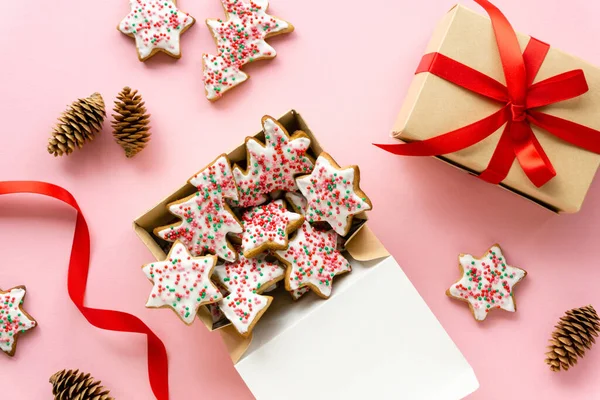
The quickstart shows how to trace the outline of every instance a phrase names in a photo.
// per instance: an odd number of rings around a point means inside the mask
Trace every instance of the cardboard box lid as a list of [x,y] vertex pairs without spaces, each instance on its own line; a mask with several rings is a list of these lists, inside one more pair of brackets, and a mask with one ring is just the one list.
[[[427,139],[467,125],[491,114],[500,108],[499,103],[494,102],[428,73],[415,75],[404,104],[393,129],[395,137],[407,141]],[[536,188],[528,179],[516,161],[502,186],[531,199],[542,205],[555,211],[575,212],[579,210],[600,163],[600,156],[568,144],[532,125],[535,134],[544,148],[557,172],[557,176],[541,188]],[[444,17],[436,28],[425,53],[438,52],[469,66],[503,83],[505,80],[490,19],[461,5],[457,5]],[[584,61],[551,47],[535,81],[536,82],[573,69],[583,69],[590,89],[587,93],[577,98],[551,105],[540,109],[544,112],[585,125],[594,129],[600,128],[600,70]],[[483,141],[469,148],[440,158],[471,172],[480,172],[485,169],[500,137],[503,127]],[[529,40],[529,36],[517,33],[519,42],[523,51]]]
[[475,391],[480,386],[472,369],[393,258],[387,257],[378,261],[364,262],[352,260],[353,272],[335,279],[333,296],[326,301],[310,294],[295,304],[288,296],[278,297],[256,328],[253,343],[235,367],[258,400],[352,399],[422,399],[453,400],[460,399]]

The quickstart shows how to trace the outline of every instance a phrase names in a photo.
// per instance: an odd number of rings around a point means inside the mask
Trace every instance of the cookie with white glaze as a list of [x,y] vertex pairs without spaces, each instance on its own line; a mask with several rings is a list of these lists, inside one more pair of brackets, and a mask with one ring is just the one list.
[[20,335],[37,326],[37,322],[23,309],[23,303],[26,293],[26,286],[18,286],[6,291],[0,290],[0,349],[6,354],[11,357],[15,354],[17,347],[17,342]]
[[120,23],[117,27],[119,31],[135,40],[139,61],[145,61],[159,52],[163,52],[174,58],[181,58],[180,40],[181,35],[195,23],[194,18],[178,9],[174,0],[129,0],[131,11]]
[[145,307],[154,308],[172,308],[183,322],[189,325],[193,323],[200,306],[220,301],[223,297],[218,288],[210,281],[217,261],[217,256],[192,257],[182,243],[176,242],[171,249],[165,260],[147,264],[142,267],[143,272],[154,285]]
[[167,206],[170,212],[180,218],[181,222],[166,226],[159,227],[154,230],[155,235],[169,242],[181,241],[194,257],[207,253],[214,254],[226,261],[234,261],[238,255],[226,236],[230,233],[235,234],[243,233],[243,229],[240,222],[226,203],[226,199],[233,200],[238,200],[238,191],[233,176],[230,163],[227,157],[224,153],[188,181],[198,189],[196,193],[183,199],[171,203]]
[[349,233],[354,215],[372,209],[372,203],[365,193],[360,188],[360,172],[358,166],[340,167],[329,154],[322,152],[317,159],[314,169],[310,175],[298,177],[296,181],[300,191],[307,201],[305,216],[306,220],[311,223],[323,221],[329,223],[333,230],[343,237]]
[[475,258],[469,254],[460,254],[459,259],[459,267],[462,277],[445,292],[448,296],[468,303],[474,318],[479,322],[484,321],[489,312],[495,309],[501,309],[511,312],[516,312],[516,302],[514,296],[514,287],[528,274],[525,270],[508,265],[499,245],[495,244],[480,258]]
[[265,39],[282,34],[291,32],[295,29],[291,23],[267,14],[268,0],[221,0],[226,16],[226,20],[216,19],[207,19],[206,23],[213,36],[219,52],[215,55],[203,54],[203,78],[205,86],[205,93],[208,100],[216,101],[227,91],[246,81],[250,77],[240,69],[245,65],[263,59],[270,59],[276,56],[276,50],[268,44]]
[[304,223],[304,218],[299,214],[288,211],[283,200],[276,200],[268,204],[254,207],[249,209],[244,212],[241,218],[242,224],[244,231],[241,237],[241,251],[245,258],[251,258],[266,251],[273,250],[280,250],[288,248],[288,235],[297,230]]
[[276,120],[269,116],[263,116],[262,122],[265,139],[264,143],[252,137],[246,138],[247,162],[246,170],[235,164],[233,172],[239,191],[239,200],[230,203],[238,207],[249,207],[262,204],[268,200],[270,192],[279,191],[293,191],[297,190],[295,179],[297,175],[311,173],[315,161],[307,153],[311,143],[310,139],[306,133],[299,131],[290,136],[285,128]]

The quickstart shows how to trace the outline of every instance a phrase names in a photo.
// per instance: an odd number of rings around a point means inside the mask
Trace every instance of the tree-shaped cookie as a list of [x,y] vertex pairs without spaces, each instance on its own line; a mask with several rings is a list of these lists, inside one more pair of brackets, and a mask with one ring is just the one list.
[[483,321],[492,309],[503,309],[510,312],[516,312],[516,304],[514,298],[514,286],[522,280],[527,274],[525,270],[508,265],[499,245],[495,244],[488,250],[484,256],[478,259],[469,254],[460,254],[459,259],[459,266],[462,277],[445,292],[448,296],[468,303],[473,315],[477,321]]
[[285,207],[284,200],[276,200],[268,204],[248,209],[242,216],[242,223],[244,230],[242,237],[241,251],[245,257],[250,258],[268,250],[279,250],[286,249],[288,245],[288,236],[302,225],[304,218],[299,214],[289,212]]
[[28,314],[22,308],[23,301],[26,294],[26,290],[25,286],[18,286],[6,291],[0,290],[0,349],[9,356],[14,356],[17,346],[17,342],[19,335],[37,326],[36,321]]
[[310,223],[322,221],[328,222],[338,235],[345,236],[349,232],[354,215],[372,208],[372,204],[364,192],[359,188],[360,174],[358,166],[352,166],[342,169],[326,152],[319,154],[315,167],[310,175],[300,177],[296,179],[299,189],[307,201],[305,217]]
[[145,61],[157,53],[162,51],[175,58],[181,58],[180,41],[180,36],[194,24],[195,20],[188,14],[178,10],[174,0],[129,0],[131,9],[130,13],[121,21],[117,28],[122,33],[135,39],[139,61]]
[[188,326],[194,321],[198,310],[201,305],[215,303],[223,299],[221,294],[211,281],[211,277],[218,258],[214,256],[192,257],[182,243],[176,242],[171,249],[165,261],[154,262],[143,266],[143,271],[154,284],[146,306],[153,308],[171,307]]
[[293,191],[297,188],[295,180],[295,175],[311,173],[314,162],[306,153],[310,146],[310,139],[304,132],[298,131],[291,137],[282,125],[270,116],[263,116],[262,122],[265,139],[264,144],[254,138],[246,138],[247,160],[247,168],[244,172],[237,164],[233,171],[234,177],[239,189],[239,201],[232,204],[241,207],[248,207],[262,204],[269,199],[268,194],[276,190]]
[[270,305],[273,297],[261,295],[262,292],[284,277],[284,270],[276,264],[266,261],[266,254],[261,254],[254,258],[246,258],[241,253],[237,261],[218,266],[215,270],[215,279],[229,292],[228,296],[218,303],[221,310],[240,334],[246,337],[250,335],[254,326]]
[[227,261],[234,261],[236,257],[236,252],[227,239],[227,233],[242,233],[242,226],[226,204],[225,199],[238,200],[238,191],[232,173],[230,163],[226,155],[222,155],[188,181],[199,190],[193,195],[168,205],[169,211],[183,220],[179,223],[163,227],[155,228],[154,233],[165,240],[173,242],[179,240],[185,245],[193,256],[198,256],[208,252],[214,254]]
[[322,232],[312,228],[309,222],[305,222],[297,232],[295,237],[290,240],[288,249],[274,252],[275,256],[287,266],[285,282],[286,288],[289,292],[294,292],[293,297],[298,299],[303,293],[297,289],[309,286],[320,297],[327,298],[331,296],[333,277],[351,271],[351,265],[336,248],[337,244],[337,234],[333,231]]
[[226,20],[209,19],[206,21],[218,47],[218,55],[203,54],[203,70],[206,96],[211,101],[218,100],[225,92],[247,80],[249,76],[241,71],[241,66],[258,60],[276,57],[276,51],[264,40],[270,37],[285,33],[291,32],[295,29],[290,23],[267,14],[268,0],[221,0],[223,6],[227,16]]

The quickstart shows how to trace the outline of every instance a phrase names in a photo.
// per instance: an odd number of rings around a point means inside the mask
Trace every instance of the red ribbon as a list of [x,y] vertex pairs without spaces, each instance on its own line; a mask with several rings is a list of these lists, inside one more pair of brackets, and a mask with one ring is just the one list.
[[490,116],[456,130],[426,140],[403,144],[375,145],[396,155],[419,156],[436,156],[452,153],[469,147],[483,140],[505,125],[504,130],[488,166],[478,177],[496,185],[506,178],[516,157],[526,175],[536,187],[541,187],[557,174],[531,128],[532,123],[566,142],[596,153],[600,153],[600,132],[582,125],[535,110],[537,108],[577,97],[589,90],[582,70],[572,70],[533,84],[535,78],[548,52],[550,46],[532,37],[523,54],[512,26],[498,8],[486,0],[475,0],[490,15],[507,85],[503,84],[463,64],[438,53],[426,54],[422,59],[416,73],[428,72],[485,97],[503,104],[502,108]]
[[148,361],[148,371],[150,383],[154,394],[158,400],[168,400],[168,361],[165,347],[161,340],[138,317],[119,311],[95,309],[84,306],[84,298],[86,290],[89,269],[90,247],[90,237],[86,221],[74,197],[66,190],[58,186],[48,183],[32,181],[13,181],[11,182],[0,182],[0,195],[19,193],[31,193],[45,195],[59,200],[73,207],[77,212],[77,216],[68,272],[68,291],[70,298],[89,323],[99,328],[112,331],[142,333],[147,335]]

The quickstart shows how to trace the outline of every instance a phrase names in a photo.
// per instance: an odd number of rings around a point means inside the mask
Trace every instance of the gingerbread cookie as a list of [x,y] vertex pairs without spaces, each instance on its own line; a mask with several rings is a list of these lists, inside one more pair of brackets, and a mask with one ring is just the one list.
[[211,276],[217,261],[217,256],[192,257],[182,243],[176,242],[171,249],[165,261],[155,262],[145,265],[141,268],[148,278],[154,285],[148,300],[146,307],[153,308],[171,307],[186,324],[191,324],[194,320],[200,306],[218,302],[223,298],[220,292],[211,281]]
[[178,10],[174,0],[130,0],[131,11],[121,22],[117,28],[120,32],[135,39],[139,60],[145,61],[159,52],[163,52],[175,58],[181,58],[180,43],[180,36],[194,24],[195,20],[188,14]]
[[254,138],[246,138],[247,158],[247,170],[243,171],[237,164],[232,171],[239,190],[239,201],[231,203],[240,207],[248,207],[262,204],[269,199],[268,194],[276,190],[289,191],[296,190],[295,176],[299,174],[306,174],[312,171],[314,160],[306,154],[310,146],[310,140],[304,132],[299,131],[290,137],[284,127],[272,117],[264,116],[262,122],[265,138],[265,145]]
[[242,223],[244,230],[242,237],[241,251],[246,258],[251,258],[267,250],[282,250],[288,248],[288,235],[298,229],[304,223],[304,217],[298,214],[290,212],[286,209],[283,200],[276,200],[266,205],[263,205],[252,208],[244,212],[242,216]]
[[473,315],[478,322],[483,321],[491,310],[500,308],[512,312],[516,312],[516,303],[514,297],[514,286],[527,276],[527,271],[507,264],[499,245],[495,243],[484,256],[478,259],[468,254],[460,254],[459,259],[459,266],[462,277],[445,292],[448,296],[468,303]]
[[337,234],[333,231],[322,232],[312,228],[306,220],[295,236],[290,240],[288,249],[275,251],[274,255],[284,263],[287,268],[285,281],[286,289],[291,292],[294,298],[299,297],[298,289],[308,286],[320,297],[327,298],[331,296],[333,277],[351,271],[351,265],[336,248],[337,244]]
[[221,0],[223,6],[227,16],[225,21],[221,20],[209,19],[206,22],[218,47],[218,55],[203,54],[203,68],[206,97],[211,101],[218,100],[225,92],[247,80],[249,76],[241,71],[241,66],[258,60],[274,58],[277,52],[264,40],[270,37],[285,33],[292,32],[295,28],[289,23],[267,14],[268,0]]
[[218,303],[221,310],[241,335],[245,337],[249,336],[257,322],[271,304],[272,297],[260,295],[262,292],[284,277],[284,270],[276,264],[266,261],[266,254],[261,254],[254,258],[246,258],[241,253],[237,261],[218,266],[215,270],[215,279],[229,292],[228,296]]
[[328,222],[335,231],[342,236],[347,235],[351,227],[353,216],[361,212],[372,209],[372,203],[359,186],[360,176],[359,168],[355,166],[341,168],[327,153],[322,152],[318,158],[315,167],[310,175],[300,177],[296,179],[299,189],[307,201],[305,219],[311,223],[322,221]]
[[308,205],[306,198],[300,193],[294,192],[285,192],[285,198],[295,212],[303,216],[306,214],[306,210]]
[[222,155],[188,181],[199,190],[193,195],[168,205],[169,211],[183,220],[178,224],[155,228],[154,233],[165,240],[173,242],[178,240],[185,244],[193,256],[199,256],[207,252],[214,254],[227,261],[234,261],[237,255],[227,238],[227,233],[242,233],[243,229],[240,223],[226,204],[225,199],[238,200],[238,191],[232,173],[230,163],[226,155]]
[[37,326],[37,322],[26,312],[23,310],[22,306],[26,292],[26,286],[18,286],[6,291],[0,290],[0,349],[9,356],[14,356],[17,346],[17,342],[19,335]]

